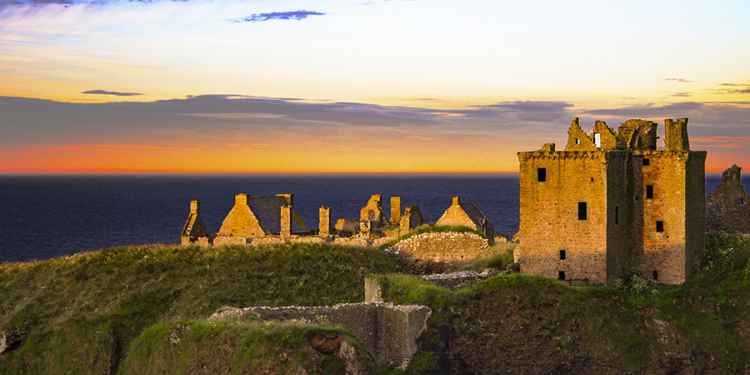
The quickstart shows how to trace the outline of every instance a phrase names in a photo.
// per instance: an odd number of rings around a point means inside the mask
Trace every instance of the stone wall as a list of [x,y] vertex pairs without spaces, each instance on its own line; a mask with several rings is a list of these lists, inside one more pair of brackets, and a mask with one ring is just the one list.
[[[600,151],[583,151],[543,152],[519,152],[520,168],[520,219],[519,244],[514,255],[523,272],[557,279],[563,273],[567,280],[587,280],[595,282],[607,282],[606,229],[608,218],[606,202],[607,166],[605,153]],[[586,203],[586,220],[578,220],[579,201]],[[543,181],[539,181],[541,167],[546,171]]]
[[741,181],[741,167],[734,165],[723,172],[721,183],[711,194],[708,199],[706,208],[707,214],[706,222],[709,230],[733,233],[750,233],[750,196],[746,191]]
[[248,204],[248,195],[244,193],[240,193],[235,196],[235,201],[234,205],[224,220],[218,232],[214,243],[218,245],[229,244],[237,244],[250,237],[261,237],[266,234],[261,225],[258,219],[253,213]]
[[463,262],[493,256],[498,254],[497,250],[490,247],[488,240],[475,233],[441,232],[435,232],[431,233],[424,233],[409,237],[393,245],[391,248],[401,254],[417,260],[435,262]]
[[[643,160],[650,160],[642,167],[644,189],[642,194],[643,208],[643,251],[640,264],[641,273],[646,277],[670,284],[680,284],[686,280],[696,254],[703,250],[705,201],[704,172],[705,153],[700,152],[660,151],[642,153]],[[663,232],[657,231],[658,222],[662,222]],[[653,191],[653,198],[648,198],[649,190]]]
[[322,237],[327,237],[331,235],[332,223],[331,218],[332,220],[332,210],[330,207],[322,206],[319,209],[319,235]]
[[209,318],[209,320],[229,320],[256,319],[278,321],[287,321],[292,320],[316,324],[330,324],[342,326],[358,338],[374,357],[377,365],[393,367],[406,368],[417,350],[417,340],[425,330],[431,311],[427,306],[406,305],[355,303],[330,306],[313,306],[257,307],[239,308],[225,307],[220,309]]

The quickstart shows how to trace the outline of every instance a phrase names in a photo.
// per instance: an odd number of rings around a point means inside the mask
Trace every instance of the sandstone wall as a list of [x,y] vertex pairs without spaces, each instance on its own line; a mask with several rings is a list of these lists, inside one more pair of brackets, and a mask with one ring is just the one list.
[[460,262],[489,257],[497,254],[497,250],[492,249],[489,244],[487,239],[474,233],[440,232],[433,233],[424,233],[407,238],[395,244],[392,248],[402,254],[418,260],[437,262]]
[[[600,283],[607,282],[607,261],[606,257],[608,213],[606,203],[607,170],[605,153],[600,151],[554,152],[519,152],[520,168],[520,218],[519,245],[516,249],[515,258],[523,272],[557,279],[563,271],[567,280],[587,280]],[[587,220],[578,220],[578,202],[586,202]],[[546,182],[538,181],[538,168],[546,168]],[[561,259],[561,251],[565,251],[565,259]]]
[[[679,284],[685,281],[690,268],[688,263],[693,261],[694,254],[703,250],[703,228],[705,207],[704,176],[703,172],[705,153],[691,152],[656,151],[643,153],[642,158],[650,163],[642,168],[644,189],[641,196],[643,203],[643,253],[640,264],[641,272],[646,278],[656,278],[660,283]],[[657,232],[657,222],[663,222],[663,232]],[[647,198],[649,186],[652,186],[653,198]],[[694,232],[688,236],[688,227]]]

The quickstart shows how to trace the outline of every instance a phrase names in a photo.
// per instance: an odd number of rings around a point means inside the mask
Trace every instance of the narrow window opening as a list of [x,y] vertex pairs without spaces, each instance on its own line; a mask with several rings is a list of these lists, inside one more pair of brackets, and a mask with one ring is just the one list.
[[558,274],[558,279],[562,281],[566,280],[566,276],[565,271],[559,271]]
[[642,165],[645,166],[649,166],[650,164],[650,159],[646,158],[644,158],[642,162]]
[[653,199],[654,195],[654,189],[653,185],[647,185],[646,188],[646,198],[649,199]]
[[578,219],[581,220],[587,220],[587,203],[585,202],[578,202]]
[[601,148],[601,134],[599,133],[595,133],[594,136],[595,140],[595,144],[597,148]]
[[615,206],[615,223],[616,225],[619,224],[619,206]]
[[582,144],[581,143],[581,140],[578,138],[575,139],[575,144],[578,145]]
[[652,273],[652,276],[653,280],[658,280],[659,278],[659,276],[658,271],[654,270]]
[[560,260],[565,260],[567,258],[566,251],[567,250],[560,250],[559,252],[559,256]]
[[541,182],[545,182],[547,178],[547,172],[546,168],[538,168],[537,173],[538,181]]
[[664,231],[664,222],[662,221],[656,221],[656,231],[659,233],[663,233]]

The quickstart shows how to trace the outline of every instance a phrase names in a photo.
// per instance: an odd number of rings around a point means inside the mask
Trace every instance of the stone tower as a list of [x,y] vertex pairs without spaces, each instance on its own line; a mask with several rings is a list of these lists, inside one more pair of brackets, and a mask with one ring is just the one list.
[[575,118],[570,126],[566,151],[556,151],[554,145],[546,145],[540,151],[520,152],[520,245],[514,255],[523,272],[566,280],[583,280],[602,283],[622,277],[632,270],[664,283],[678,284],[684,282],[692,266],[696,254],[703,249],[705,200],[704,195],[704,172],[705,152],[690,151],[687,136],[687,119],[665,121],[667,150],[657,150],[657,124],[647,120],[628,120],[621,125],[616,133],[602,121],[597,121],[591,134],[585,133]]

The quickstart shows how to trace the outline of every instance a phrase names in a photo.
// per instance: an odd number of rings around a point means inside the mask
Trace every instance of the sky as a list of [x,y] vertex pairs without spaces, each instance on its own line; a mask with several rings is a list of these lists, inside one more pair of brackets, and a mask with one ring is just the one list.
[[627,118],[646,118],[662,123],[666,117],[688,117],[692,150],[708,150],[707,171],[718,172],[734,163],[750,167],[750,7],[744,1],[522,1],[364,0],[349,1],[147,0],[0,0],[0,159],[0,173],[415,173],[480,173],[513,172],[518,168],[516,152],[537,149],[548,141],[563,145],[571,118],[581,117],[584,128],[590,129],[597,118],[614,127]]

